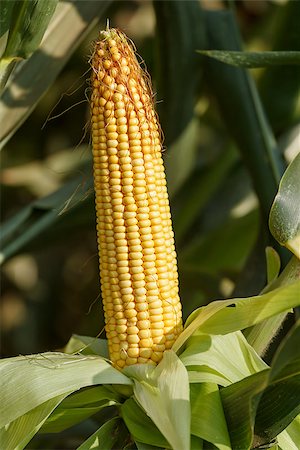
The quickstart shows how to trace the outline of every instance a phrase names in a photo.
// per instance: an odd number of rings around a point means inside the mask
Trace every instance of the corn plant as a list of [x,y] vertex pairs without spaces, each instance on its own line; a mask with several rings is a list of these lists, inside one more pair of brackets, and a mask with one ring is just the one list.
[[[89,106],[93,170],[89,161],[86,165],[89,175],[88,183],[82,184],[78,176],[68,181],[57,191],[26,206],[3,224],[1,263],[7,264],[12,257],[50,236],[49,232],[89,212],[99,253],[101,292],[106,338],[73,334],[63,349],[1,359],[1,397],[0,439],[2,449],[62,448],[60,437],[84,427],[84,432],[76,446],[78,450],[103,449],[243,450],[270,448],[281,450],[296,450],[300,444],[300,367],[299,363],[300,325],[297,313],[300,303],[300,154],[298,150],[288,165],[280,152],[273,130],[279,135],[280,127],[293,126],[300,117],[295,98],[299,84],[295,83],[291,101],[284,111],[290,115],[270,124],[251,74],[243,68],[266,67],[275,72],[299,65],[300,53],[293,47],[279,51],[243,52],[232,8],[206,11],[205,3],[160,1],[153,4],[157,19],[157,88],[167,103],[158,105],[162,126],[155,108],[154,91],[150,76],[141,66],[133,43],[122,31],[108,26],[95,36],[90,57],[91,73]],[[4,126],[0,136],[2,145],[7,144],[70,56],[68,50],[76,46],[110,2],[58,2],[31,2],[3,1],[3,50],[1,63],[2,113]],[[258,202],[235,226],[221,220],[218,228],[199,237],[195,223],[204,208],[234,172],[233,167],[242,161],[250,175]],[[200,178],[197,163],[197,140],[199,123],[195,114],[201,72],[211,88],[232,138],[226,149]],[[223,267],[240,274],[232,295],[201,300],[194,294],[207,279],[204,274],[216,277]],[[49,74],[40,77],[43,50],[49,46],[55,51],[58,41],[65,50],[64,56],[56,59]],[[262,287],[257,281],[260,269],[253,263],[266,245],[265,283]],[[19,102],[29,81],[27,72],[39,76],[29,89],[27,108],[17,108],[13,94]],[[285,7],[284,27],[299,6],[290,1]],[[87,204],[93,205],[92,184],[95,192],[96,227],[91,209],[85,209]],[[295,318],[284,335],[280,332],[288,317]],[[163,132],[170,149],[164,159],[162,139]],[[171,219],[170,200],[174,207],[175,239]],[[240,233],[242,254],[234,254]],[[71,25],[71,33],[65,36],[65,26]],[[182,265],[183,288],[179,291]],[[248,275],[254,288],[246,285]],[[212,219],[218,221],[215,209]],[[235,147],[240,149],[241,161]],[[178,266],[175,243],[178,248]]]

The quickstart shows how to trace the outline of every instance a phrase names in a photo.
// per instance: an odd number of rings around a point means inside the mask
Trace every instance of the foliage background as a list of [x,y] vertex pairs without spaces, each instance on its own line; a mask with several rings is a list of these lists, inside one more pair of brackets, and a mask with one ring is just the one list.
[[[91,176],[88,99],[89,93],[88,59],[91,53],[90,43],[106,25],[106,18],[110,18],[110,26],[121,28],[132,38],[154,81],[155,99],[161,116],[167,150],[165,154],[178,254],[182,297],[185,317],[196,307],[214,300],[235,295],[249,295],[257,293],[265,283],[264,246],[271,241],[269,236],[260,231],[266,227],[265,216],[261,221],[257,198],[252,186],[253,175],[241,157],[243,146],[251,145],[251,125],[247,135],[243,116],[222,79],[214,80],[207,58],[194,53],[196,41],[199,49],[206,48],[206,38],[200,16],[191,54],[195,62],[186,64],[181,50],[191,45],[185,39],[195,27],[194,18],[187,15],[183,23],[176,14],[170,18],[163,2],[146,1],[113,1],[85,35],[61,72],[27,119],[5,146],[1,154],[1,215],[3,223],[32,202],[56,191],[75,176],[77,180],[71,189],[68,199],[79,194],[77,206],[60,221],[48,224],[44,231],[14,251],[3,267],[1,312],[2,322],[1,356],[33,353],[62,348],[72,333],[98,335],[104,329],[100,297],[92,190],[88,183]],[[201,2],[203,10],[217,11],[228,6],[234,10],[245,50],[294,49],[299,35],[292,20],[299,8],[298,2],[272,1],[239,1],[226,3],[206,0]],[[295,144],[299,119],[299,69],[293,66],[251,70],[260,93],[271,128],[288,162],[297,151]],[[177,54],[177,64],[161,67],[164,50],[168,56]],[[19,233],[25,232],[43,213],[43,207],[35,209],[32,219]],[[164,2],[177,4],[178,12],[190,2]],[[191,71],[180,74],[180,66]],[[260,189],[268,190],[268,180]],[[242,102],[248,101],[246,92]]]

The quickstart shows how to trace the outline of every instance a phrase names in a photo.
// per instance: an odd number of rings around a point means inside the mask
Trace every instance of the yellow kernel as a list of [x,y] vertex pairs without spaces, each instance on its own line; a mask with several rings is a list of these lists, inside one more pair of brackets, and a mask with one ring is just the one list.
[[130,335],[137,335],[139,331],[139,329],[135,326],[131,326],[133,327],[128,327],[127,330],[127,334]]
[[129,319],[133,318],[133,317],[137,316],[137,311],[135,309],[131,309],[127,310],[126,308],[125,313],[125,317]]
[[144,330],[140,330],[138,334],[138,335],[141,340],[148,339],[151,337],[151,333],[150,329],[146,329]]
[[[147,359],[151,357],[152,353],[152,349],[145,346],[146,347],[141,347],[140,345],[140,352],[139,352],[141,357],[146,358],[147,358]],[[148,346],[151,347],[151,346],[152,345]]]
[[162,359],[163,353],[164,352],[159,351],[157,352],[153,352],[151,356],[151,358],[154,362],[158,362]]
[[150,327],[150,321],[148,320],[139,320],[137,323],[138,329],[141,330],[149,329]]
[[126,365],[132,365],[137,363],[137,358],[131,358],[127,357],[126,360]]
[[127,336],[127,340],[128,344],[138,344],[140,341],[140,339],[138,335],[136,334],[130,334]]
[[103,66],[105,69],[109,69],[111,65],[111,61],[109,60],[104,60],[103,62]]
[[123,368],[125,365],[126,364],[124,360],[119,359],[119,360],[116,361],[116,365],[121,368]]
[[139,348],[129,348],[127,352],[128,356],[134,358],[138,358],[139,356]]

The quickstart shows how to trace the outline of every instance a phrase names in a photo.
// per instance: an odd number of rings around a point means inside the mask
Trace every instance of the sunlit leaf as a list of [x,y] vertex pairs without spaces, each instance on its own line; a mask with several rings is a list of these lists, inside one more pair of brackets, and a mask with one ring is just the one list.
[[281,287],[265,294],[257,296],[241,299],[233,299],[221,301],[215,301],[204,307],[200,308],[192,313],[187,320],[185,328],[172,347],[174,351],[178,351],[184,344],[188,338],[197,332],[211,334],[224,334],[247,328],[272,316],[300,305],[300,299],[299,293],[300,285],[299,281],[290,285]]
[[231,383],[236,382],[250,375],[268,367],[258,356],[247,342],[241,332],[236,332],[225,335],[206,335],[192,336],[188,341],[185,349],[180,357],[185,366],[193,366],[193,370],[196,370],[202,373],[206,373],[208,379],[210,373],[207,368],[214,371],[213,374],[218,373],[219,377],[224,379],[218,383],[225,387]]
[[70,354],[80,353],[83,354],[92,354],[101,356],[104,358],[109,358],[107,340],[105,339],[94,338],[89,336],[83,336],[75,334],[71,336],[71,337],[64,349],[64,352]]
[[162,360],[156,368],[151,373],[151,378],[148,377],[143,380],[134,380],[134,395],[138,402],[142,407],[171,445],[174,450],[190,449],[190,415],[189,392],[188,374],[184,366],[173,351],[166,351]]
[[269,221],[270,230],[277,241],[281,244],[285,246],[291,251],[300,259],[300,206],[299,202],[300,196],[300,151],[298,154],[290,164],[284,174],[281,180],[278,193],[275,198],[274,202],[271,209]]
[[281,450],[298,450],[298,445],[300,441],[300,416],[299,414],[292,422],[284,431],[277,436],[277,439]]
[[19,417],[0,430],[0,440],[2,448],[18,450],[22,450],[32,438],[40,429],[48,417],[57,406],[69,393],[65,393],[51,399],[32,409],[25,414]]
[[[33,110],[37,103],[51,85],[68,60],[94,24],[104,12],[111,0],[105,0],[100,2],[92,1],[85,2],[78,0],[73,0],[66,2],[59,2],[55,13],[48,27],[43,40],[38,50],[27,60],[19,64],[16,71],[10,79],[3,93],[0,104],[0,120],[1,124],[0,135],[0,149],[6,143]],[[35,3],[28,0],[26,3]],[[41,4],[46,3],[42,0]]]
[[26,0],[21,2],[13,0],[3,0],[1,3],[1,32],[2,46],[0,66],[0,92],[4,87],[16,60],[29,57],[34,50],[38,47],[50,20],[55,10],[58,0]]
[[61,353],[53,353],[49,352],[31,356],[22,356],[11,358],[1,360],[0,364],[1,378],[1,385],[0,394],[2,409],[2,414],[0,420],[0,427],[12,421],[48,400],[59,395],[77,390],[83,387],[98,384],[125,384],[130,385],[132,382],[124,375],[112,367],[100,357],[94,356],[74,356]]
[[280,271],[281,261],[280,263],[280,258],[277,252],[271,247],[267,247],[266,249],[267,269],[267,282],[270,283],[275,280],[278,276]]
[[[245,330],[244,333],[249,343],[259,355],[263,355],[274,338],[277,335],[288,312],[287,311],[271,317]],[[300,261],[295,256],[291,258],[288,264],[278,277],[269,284],[266,287],[262,292],[266,293],[274,289],[292,284],[300,278]],[[278,267],[279,262],[276,257],[275,265]]]

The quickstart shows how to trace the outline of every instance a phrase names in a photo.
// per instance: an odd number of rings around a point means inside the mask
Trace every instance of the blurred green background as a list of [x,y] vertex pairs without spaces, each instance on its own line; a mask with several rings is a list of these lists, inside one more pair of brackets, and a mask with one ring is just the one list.
[[[110,26],[122,29],[133,41],[153,80],[155,97],[165,137],[165,158],[178,254],[181,295],[185,317],[196,307],[217,299],[258,293],[266,283],[264,250],[266,245],[274,244],[267,228],[268,212],[277,189],[279,179],[286,165],[299,150],[300,84],[299,66],[275,66],[247,72],[209,59],[196,53],[196,49],[256,50],[300,50],[300,33],[296,18],[300,15],[300,1],[153,1],[135,1],[70,2],[60,1],[40,47],[25,61],[16,66],[3,92],[0,107],[2,121],[1,184],[1,215],[3,235],[2,258],[1,344],[2,356],[33,353],[62,348],[73,333],[103,337],[103,319],[100,294],[91,172],[91,156],[89,122],[89,60],[91,44],[108,19]],[[289,257],[281,253],[284,263]]]

